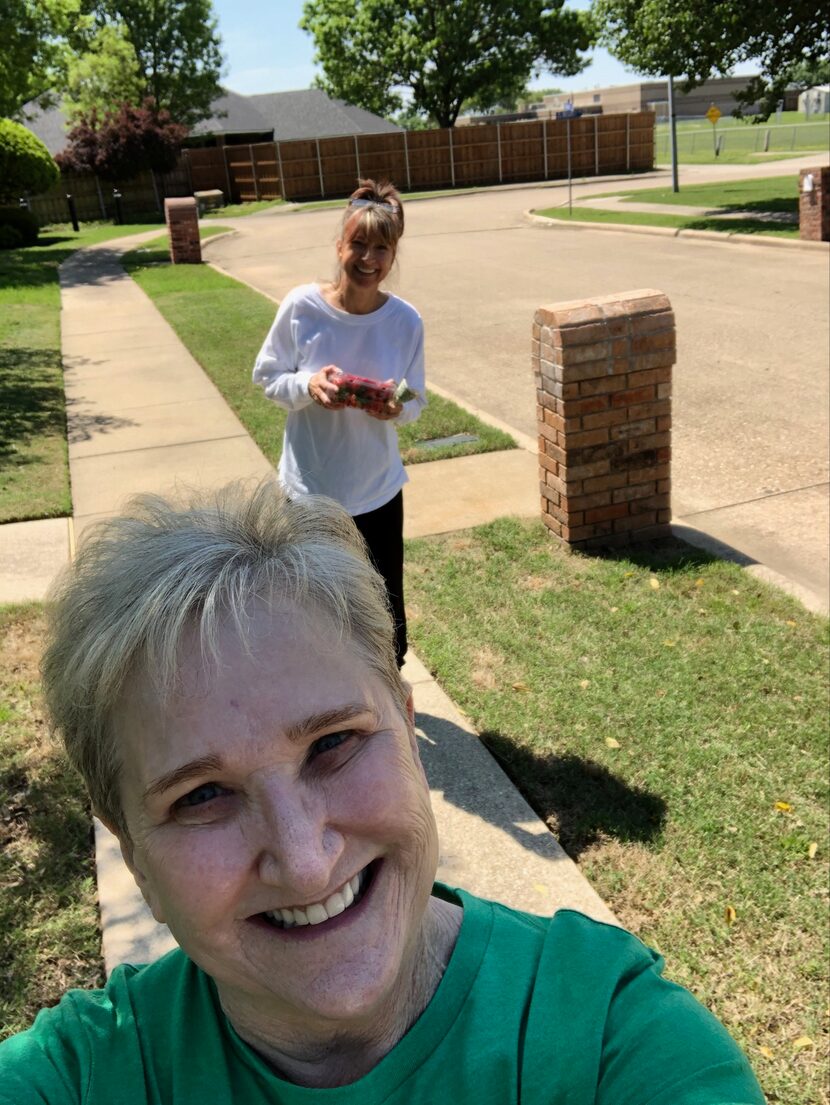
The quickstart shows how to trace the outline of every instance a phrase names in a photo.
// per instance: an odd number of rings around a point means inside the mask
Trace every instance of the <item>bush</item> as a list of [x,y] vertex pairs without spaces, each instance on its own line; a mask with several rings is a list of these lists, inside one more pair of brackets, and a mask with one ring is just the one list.
[[46,190],[59,179],[58,167],[46,147],[33,133],[23,126],[8,119],[0,119],[0,203],[16,202],[22,195],[37,194]]
[[23,245],[22,235],[15,227],[0,223],[0,250],[16,249]]
[[4,206],[0,208],[0,248],[8,249],[34,245],[37,241],[39,228],[37,220],[33,214],[25,208]]

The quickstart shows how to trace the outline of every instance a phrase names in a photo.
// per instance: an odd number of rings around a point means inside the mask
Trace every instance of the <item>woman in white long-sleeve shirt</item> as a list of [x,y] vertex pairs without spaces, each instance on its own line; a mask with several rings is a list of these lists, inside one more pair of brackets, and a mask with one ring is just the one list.
[[[405,220],[400,197],[392,185],[366,181],[350,196],[337,242],[338,274],[333,283],[300,285],[286,295],[254,365],[253,379],[269,397],[289,411],[279,469],[280,480],[291,495],[324,494],[338,501],[353,517],[386,584],[395,622],[397,664],[402,665],[407,646],[403,591],[403,485],[408,479],[401,461],[395,427],[417,418],[424,405],[423,323],[416,309],[381,288],[393,265]],[[379,408],[358,408],[336,401],[340,372],[398,384],[404,379],[416,397],[403,403],[392,398]]]

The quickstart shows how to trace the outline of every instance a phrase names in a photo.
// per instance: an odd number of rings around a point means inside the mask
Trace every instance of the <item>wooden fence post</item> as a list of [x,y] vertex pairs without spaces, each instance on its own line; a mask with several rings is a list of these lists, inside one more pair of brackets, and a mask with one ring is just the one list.
[[252,144],[249,144],[249,158],[251,166],[255,195],[255,200],[259,201],[259,190]]
[[454,189],[455,186],[455,177],[454,154],[454,150],[452,138],[452,126],[448,130],[449,151],[450,157],[451,185]]
[[355,133],[354,138],[356,166],[357,178],[359,182],[361,177],[360,162],[359,153],[358,138]]
[[630,173],[630,114],[626,112],[626,171]]
[[594,114],[594,142],[595,164],[595,175],[599,177],[599,152],[598,129],[598,116]]
[[318,173],[320,182],[321,198],[325,198],[325,188],[323,175],[319,139],[315,139],[316,148],[318,165]]
[[503,183],[502,151],[501,142],[500,123],[496,123],[497,131],[497,152],[498,158],[499,182]]
[[547,118],[542,121],[543,132],[543,152],[544,174],[544,179],[548,179],[549,170],[548,163],[548,140],[547,125],[548,121]]
[[403,141],[406,172],[407,184],[407,191],[411,191],[411,182],[410,165],[408,151],[408,145],[407,132],[404,128],[403,135]]
[[223,160],[228,191],[228,203],[233,203],[234,201],[232,182],[229,170],[227,155],[228,148],[226,145],[222,147],[223,156]]
[[275,141],[274,143],[278,166],[280,186],[280,192],[281,196],[284,201],[287,199],[286,194],[283,173],[283,168],[281,156],[280,143]]

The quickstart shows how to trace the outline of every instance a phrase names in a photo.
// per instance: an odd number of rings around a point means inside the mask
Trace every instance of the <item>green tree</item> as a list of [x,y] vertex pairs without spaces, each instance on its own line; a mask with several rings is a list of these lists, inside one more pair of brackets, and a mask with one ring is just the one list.
[[669,5],[662,0],[594,0],[592,11],[600,30],[600,41],[623,63],[646,75],[685,78],[686,90],[714,75],[727,75],[738,64],[756,61],[761,74],[748,80],[747,88],[737,96],[738,112],[759,100],[764,119],[774,110],[792,76],[802,64],[815,65],[827,56],[830,45],[826,12],[815,0],[764,1],[750,5],[743,0],[715,0],[705,5],[696,0],[680,0]]
[[0,117],[21,118],[24,105],[34,99],[46,106],[54,97],[54,89],[62,83],[72,40],[83,28],[83,0],[2,0],[0,7]]
[[123,26],[117,23],[106,23],[97,29],[90,41],[87,50],[73,55],[67,67],[66,90],[63,100],[63,107],[70,120],[74,122],[96,110],[103,113],[120,103],[138,104],[142,100],[144,89],[134,48],[126,36]]
[[212,114],[211,104],[221,93],[219,82],[223,65],[223,56],[211,0],[101,0],[99,12],[111,23],[123,29],[123,36],[132,46],[136,60],[141,88],[139,99],[149,97],[156,111],[167,111],[177,122],[190,126]]
[[584,13],[563,9],[563,0],[417,0],[306,0],[300,26],[312,35],[324,76],[319,84],[327,93],[379,114],[391,115],[403,105],[399,89],[410,89],[413,111],[432,117],[441,127],[453,126],[465,100],[487,106],[519,96],[530,78],[544,71],[572,75],[580,72],[588,60],[580,56],[593,42],[593,21]]
[[16,202],[21,195],[36,194],[47,190],[59,177],[58,167],[41,140],[25,127],[9,119],[0,119],[0,203]]

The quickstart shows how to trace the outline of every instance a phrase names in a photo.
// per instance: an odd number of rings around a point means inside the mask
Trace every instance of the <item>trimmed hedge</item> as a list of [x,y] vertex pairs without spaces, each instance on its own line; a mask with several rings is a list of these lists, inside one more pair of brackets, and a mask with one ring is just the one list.
[[15,203],[21,196],[44,192],[59,179],[59,171],[55,161],[42,141],[25,127],[8,119],[0,119],[0,203]]
[[10,249],[34,245],[37,241],[39,228],[37,219],[28,209],[20,207],[0,206],[0,249]]

